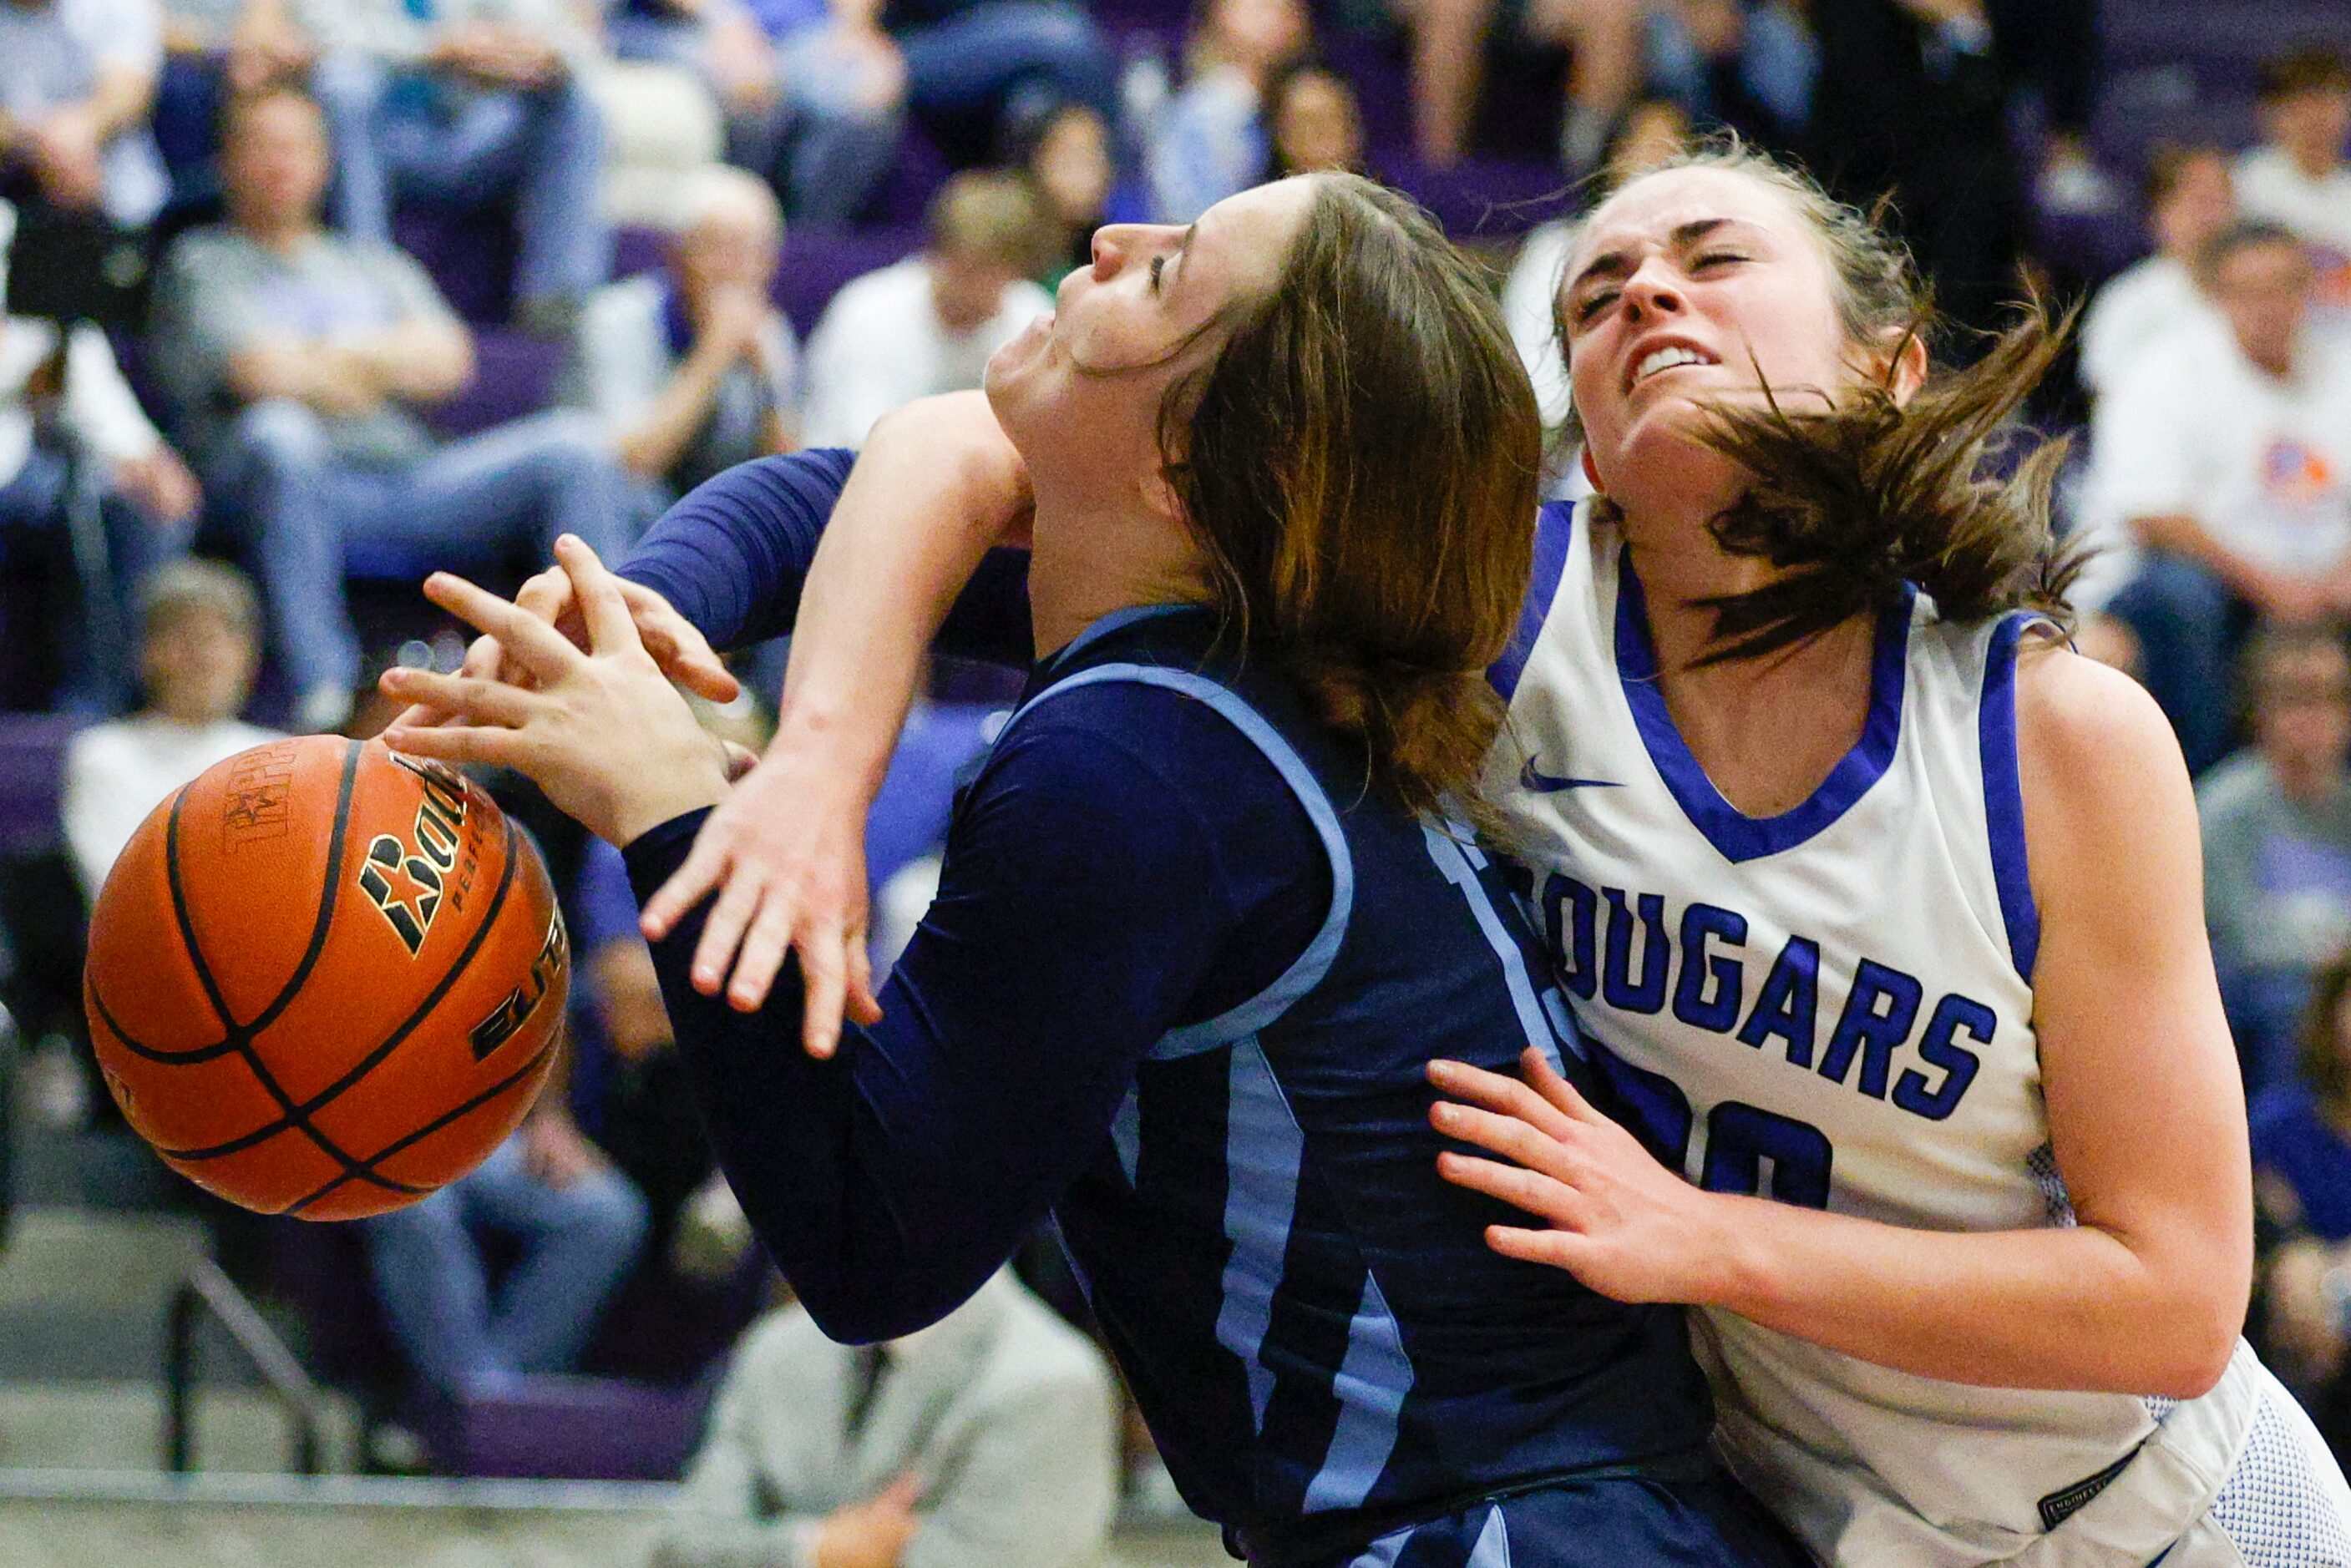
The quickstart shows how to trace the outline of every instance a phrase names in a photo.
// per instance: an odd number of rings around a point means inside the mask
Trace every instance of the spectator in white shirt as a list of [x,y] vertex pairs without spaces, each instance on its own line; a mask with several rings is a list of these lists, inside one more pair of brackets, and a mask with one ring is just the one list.
[[707,1436],[651,1554],[652,1568],[1071,1568],[1095,1560],[1105,1542],[1115,1500],[1116,1403],[1111,1374],[1099,1351],[1005,1272],[937,1324],[883,1345],[850,1346],[829,1342],[802,1308],[788,1305],[748,1330],[717,1397]]
[[2272,220],[2295,232],[2311,248],[2316,267],[2319,306],[2343,321],[2351,321],[2351,164],[2346,161],[2346,140],[2351,140],[2351,61],[2325,47],[2295,48],[2271,60],[2262,70],[2259,99],[2264,141],[2241,160],[2236,170],[2238,201],[2247,215]]
[[592,296],[575,336],[562,399],[598,416],[622,464],[646,485],[651,511],[657,512],[695,485],[742,462],[790,451],[798,443],[799,353],[790,327],[771,300],[783,235],[782,212],[768,183],[740,169],[715,167],[696,172],[664,268],[608,286]]
[[[86,323],[63,331],[52,322],[0,315],[0,536],[22,534],[65,539],[77,483],[94,483],[107,556],[101,574],[84,574],[83,581],[104,581],[110,590],[103,602],[84,605],[67,706],[96,712],[116,712],[131,693],[122,645],[128,640],[130,607],[147,571],[183,548],[202,496],[193,475],[149,421],[121,375],[103,332]],[[0,202],[0,258],[5,257],[14,225],[14,211]],[[37,428],[46,418],[57,439],[36,440]],[[0,264],[0,290],[5,290],[5,266]]]
[[216,763],[278,736],[236,719],[248,696],[259,658],[260,632],[257,596],[241,573],[221,563],[184,558],[156,569],[145,593],[139,660],[148,704],[128,718],[87,728],[74,736],[66,757],[63,819],[74,865],[86,894],[94,898],[109,870],[142,820],[159,803]]
[[2100,400],[2085,509],[2095,536],[2146,547],[2137,576],[2108,607],[2133,628],[2143,646],[2147,686],[2176,723],[2191,769],[2217,761],[2229,741],[2230,647],[2250,614],[2289,623],[2351,613],[2351,339],[2311,329],[2313,265],[2295,235],[2274,224],[2248,219],[2231,225],[2209,246],[2202,275],[2231,330],[2224,334],[2183,333],[2151,352],[2130,378]]
[[927,247],[915,256],[852,281],[834,297],[810,336],[807,358],[808,398],[804,436],[810,446],[859,447],[875,421],[902,404],[932,394],[978,388],[987,359],[1033,319],[1051,310],[1051,297],[1029,278],[1048,264],[1054,249],[1053,227],[1029,182],[1020,176],[967,171],[950,180],[929,206]]
[[2094,394],[2118,385],[2148,349],[2183,327],[2213,332],[2224,325],[2195,278],[2194,265],[2205,247],[2234,217],[2235,205],[2229,163],[2218,147],[2164,147],[2156,150],[2147,183],[2146,201],[2157,251],[2107,281],[2093,297],[2081,325],[2080,378]]

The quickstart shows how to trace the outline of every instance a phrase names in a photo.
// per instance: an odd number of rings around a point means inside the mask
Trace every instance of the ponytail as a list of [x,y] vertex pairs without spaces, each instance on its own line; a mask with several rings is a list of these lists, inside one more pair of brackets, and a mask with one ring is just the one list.
[[1761,409],[1718,407],[1699,440],[1755,476],[1743,497],[1709,524],[1717,544],[1729,553],[1765,558],[1785,574],[1758,590],[1700,601],[1716,614],[1713,644],[1701,664],[1767,655],[1889,603],[1910,583],[1929,595],[1945,619],[1972,623],[2018,608],[2032,608],[2069,632],[2074,620],[2064,593],[2083,564],[2080,551],[2060,549],[2051,520],[2051,493],[2070,445],[2062,439],[2039,443],[2005,478],[1986,477],[2000,434],[2060,350],[2072,319],[2053,327],[2037,298],[1976,365],[1934,377],[1905,405],[1882,385],[1867,388],[1824,410],[1790,410],[1772,399]]

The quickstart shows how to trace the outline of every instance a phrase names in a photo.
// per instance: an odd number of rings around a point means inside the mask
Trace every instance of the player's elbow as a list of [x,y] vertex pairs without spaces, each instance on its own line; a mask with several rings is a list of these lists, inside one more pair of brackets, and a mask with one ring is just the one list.
[[2249,1271],[2217,1268],[2179,1293],[2162,1314],[2168,1328],[2154,1343],[2160,1345],[2157,1380],[2138,1391],[2182,1400],[2198,1398],[2220,1383],[2235,1355],[2246,1314],[2250,1288]]

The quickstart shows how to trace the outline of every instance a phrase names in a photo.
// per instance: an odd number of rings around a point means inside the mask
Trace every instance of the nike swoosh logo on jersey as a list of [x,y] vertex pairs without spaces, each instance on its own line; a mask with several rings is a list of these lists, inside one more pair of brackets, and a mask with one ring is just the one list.
[[1536,759],[1531,756],[1523,764],[1520,781],[1523,788],[1537,793],[1554,793],[1579,788],[1622,787],[1617,782],[1543,774],[1538,767]]

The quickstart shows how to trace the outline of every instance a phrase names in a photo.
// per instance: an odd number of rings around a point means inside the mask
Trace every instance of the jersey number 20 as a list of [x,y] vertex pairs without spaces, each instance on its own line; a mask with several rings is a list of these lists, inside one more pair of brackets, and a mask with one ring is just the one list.
[[[1827,1206],[1834,1154],[1830,1141],[1818,1128],[1768,1110],[1737,1102],[1715,1105],[1708,1116],[1706,1152],[1698,1184],[1708,1191],[1764,1196],[1764,1164],[1770,1162],[1769,1197],[1797,1206],[1822,1209]],[[1629,1127],[1661,1161],[1686,1172],[1695,1117],[1687,1096],[1671,1080],[1627,1063],[1585,1033],[1584,1042],[1602,1077],[1616,1094]]]

